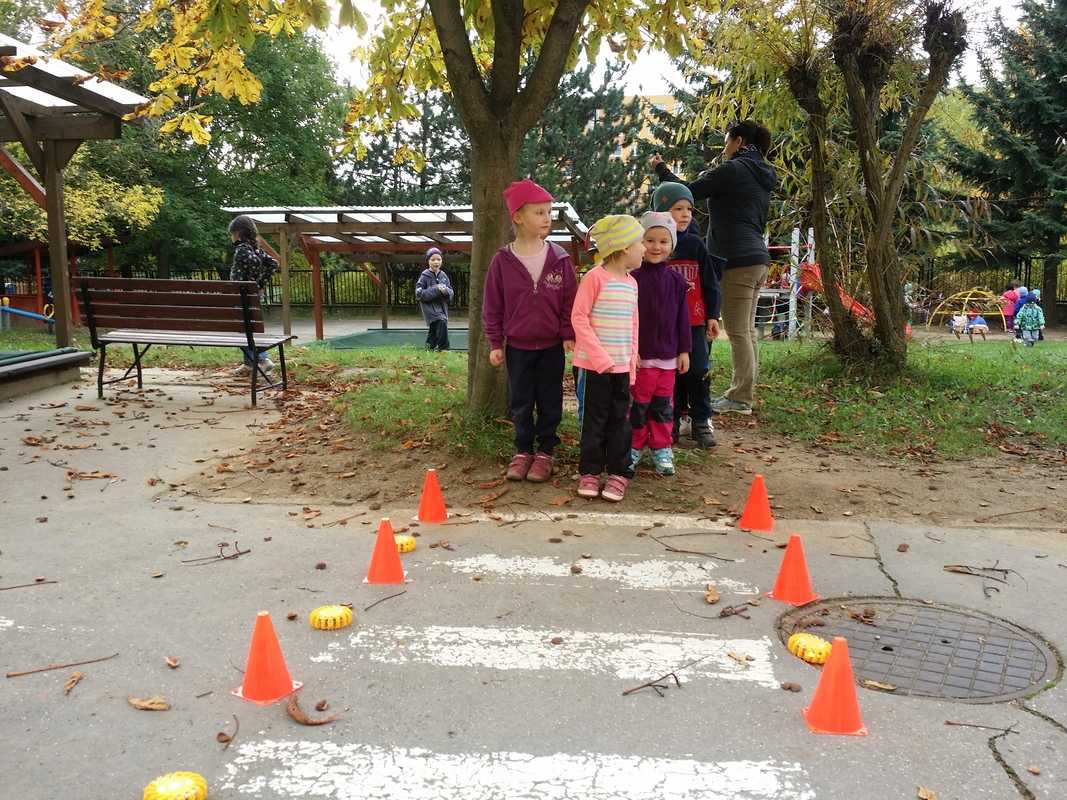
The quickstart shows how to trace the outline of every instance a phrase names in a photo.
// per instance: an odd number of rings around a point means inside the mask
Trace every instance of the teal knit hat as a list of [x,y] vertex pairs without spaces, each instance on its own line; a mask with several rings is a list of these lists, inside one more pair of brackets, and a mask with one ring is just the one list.
[[659,212],[669,211],[674,204],[684,199],[695,205],[693,194],[686,185],[675,182],[663,182],[655,189],[652,199],[651,210]]

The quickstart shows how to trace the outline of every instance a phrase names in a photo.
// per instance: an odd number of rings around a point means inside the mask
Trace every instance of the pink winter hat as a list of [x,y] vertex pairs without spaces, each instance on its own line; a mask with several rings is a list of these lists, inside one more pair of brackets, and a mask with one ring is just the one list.
[[512,182],[503,194],[510,215],[513,215],[525,205],[532,203],[551,203],[554,199],[544,188],[529,179]]

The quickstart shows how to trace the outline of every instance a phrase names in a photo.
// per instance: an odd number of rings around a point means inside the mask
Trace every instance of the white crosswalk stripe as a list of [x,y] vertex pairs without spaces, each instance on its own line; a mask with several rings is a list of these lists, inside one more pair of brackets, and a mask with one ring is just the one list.
[[[344,663],[347,650],[359,658],[387,664],[428,664],[445,667],[470,667],[504,670],[568,670],[632,680],[654,678],[669,669],[702,658],[700,662],[678,673],[681,679],[698,677],[755,683],[772,689],[778,686],[772,667],[772,644],[769,638],[748,639],[670,632],[649,632],[640,634],[528,628],[522,627],[368,626],[350,635],[347,642],[332,642],[326,651],[310,658],[317,663]],[[728,654],[753,657],[743,664]]]
[[629,756],[600,753],[561,753],[539,756],[516,752],[445,753],[416,748],[387,748],[350,743],[263,740],[239,744],[237,757],[226,766],[227,773],[219,788],[224,795],[274,796],[290,798],[314,797],[335,800],[565,800],[811,800],[816,798],[799,763],[739,760],[703,763],[694,760]]
[[576,562],[582,570],[579,576],[572,575],[571,563],[550,557],[513,556],[509,557],[493,554],[434,561],[429,568],[445,568],[464,574],[491,574],[513,580],[521,580],[526,585],[538,585],[534,579],[566,578],[569,586],[593,586],[589,581],[614,581],[624,588],[666,591],[702,590],[710,581],[723,593],[751,596],[759,595],[759,588],[746,582],[720,576],[715,564],[695,561],[637,560],[631,562],[602,560],[598,558],[582,559]]

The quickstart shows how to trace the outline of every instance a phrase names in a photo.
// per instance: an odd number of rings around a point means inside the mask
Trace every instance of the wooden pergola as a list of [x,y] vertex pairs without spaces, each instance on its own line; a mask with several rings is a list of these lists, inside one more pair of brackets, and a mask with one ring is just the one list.
[[[120,139],[123,119],[149,100],[114,83],[102,81],[75,67],[1,33],[0,35],[0,163],[47,213],[56,341],[58,347],[70,346],[72,339],[71,297],[64,196],[64,170],[79,147],[86,140]],[[6,142],[20,142],[34,169],[36,176],[2,148]]]
[[[469,254],[473,246],[473,206],[420,206],[362,207],[276,207],[224,208],[227,213],[252,217],[262,236],[274,235],[281,276],[283,329],[287,335],[291,332],[289,253],[294,244],[301,249],[312,268],[312,288],[316,338],[323,339],[321,252],[339,252],[355,263],[363,265],[380,289],[384,328],[387,311],[387,289],[390,263],[422,262],[427,248],[436,246],[446,253]],[[553,226],[549,239],[566,248],[577,265],[582,253],[588,230],[571,204],[553,204]]]

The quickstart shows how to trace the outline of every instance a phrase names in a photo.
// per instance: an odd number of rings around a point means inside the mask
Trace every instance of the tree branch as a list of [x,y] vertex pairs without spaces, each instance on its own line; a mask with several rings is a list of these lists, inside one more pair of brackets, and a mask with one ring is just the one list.
[[547,31],[534,69],[525,87],[519,94],[516,106],[516,122],[520,132],[525,132],[539,117],[556,92],[575,40],[578,27],[591,0],[560,0]]
[[494,54],[491,78],[490,103],[494,113],[499,117],[507,114],[518,93],[522,44],[522,29],[524,17],[524,4],[522,0],[493,0],[492,7],[494,22]]
[[468,130],[489,127],[493,120],[487,91],[473,54],[460,7],[460,0],[428,0],[445,64],[447,75],[457,109]]

